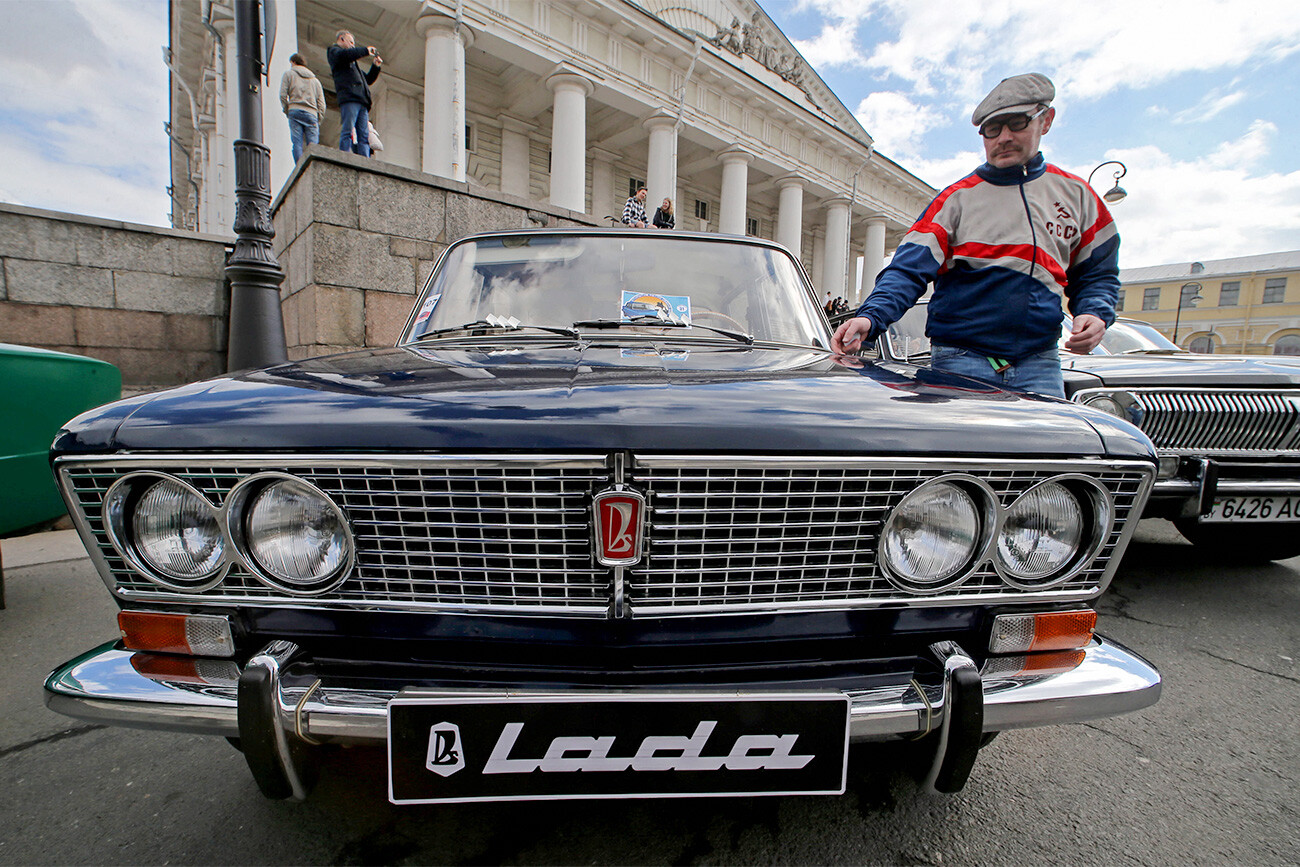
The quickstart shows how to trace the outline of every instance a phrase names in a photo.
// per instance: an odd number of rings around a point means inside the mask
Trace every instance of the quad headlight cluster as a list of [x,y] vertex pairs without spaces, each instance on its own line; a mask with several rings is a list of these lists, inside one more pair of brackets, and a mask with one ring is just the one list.
[[261,473],[240,481],[218,506],[189,483],[165,473],[137,472],[119,478],[108,490],[103,507],[104,526],[116,551],[137,570],[160,586],[184,592],[199,592],[217,585],[236,563],[269,587],[294,595],[313,595],[331,590],[350,572],[354,561],[354,540],[342,512],[326,493],[300,478],[282,473]]
[[987,483],[971,475],[954,474],[932,479],[906,495],[890,512],[880,539],[879,562],[884,574],[896,587],[915,594],[938,594],[962,583],[990,561],[1002,582],[1017,589],[1036,590],[1051,587],[1068,580],[1096,556],[1112,528],[1115,513],[1109,493],[1095,480],[1085,475],[1063,474],[1035,484],[1006,506]]

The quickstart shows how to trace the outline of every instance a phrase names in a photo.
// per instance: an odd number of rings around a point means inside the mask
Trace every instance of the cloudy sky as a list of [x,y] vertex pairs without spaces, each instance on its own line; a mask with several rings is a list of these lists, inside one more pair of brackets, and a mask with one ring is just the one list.
[[[1295,0],[1053,0],[763,0],[763,6],[875,139],[878,149],[938,188],[966,174],[984,158],[968,114],[999,78],[1025,71],[1046,72],[1058,86],[1058,120],[1042,143],[1049,160],[1085,177],[1104,160],[1119,159],[1129,168],[1122,182],[1130,196],[1114,209],[1123,236],[1122,266],[1131,267],[1300,249],[1300,3]],[[0,123],[0,200],[153,225],[168,225],[167,73],[163,63],[167,15],[165,0],[0,0],[7,50],[0,55]],[[1105,167],[1093,179],[1100,191],[1113,184],[1114,165]]]
[[[1058,118],[1041,144],[1048,160],[1086,178],[1104,160],[1122,160],[1128,171],[1120,183],[1130,195],[1113,210],[1122,235],[1121,266],[1134,267],[1300,249],[1300,2],[1293,0],[998,0],[764,0],[764,8],[875,140],[879,150],[939,189],[965,175],[984,160],[980,141],[969,119],[973,106],[1003,77],[1029,71],[1045,72],[1056,83]],[[1101,192],[1113,185],[1116,166],[1105,166],[1092,178]]]

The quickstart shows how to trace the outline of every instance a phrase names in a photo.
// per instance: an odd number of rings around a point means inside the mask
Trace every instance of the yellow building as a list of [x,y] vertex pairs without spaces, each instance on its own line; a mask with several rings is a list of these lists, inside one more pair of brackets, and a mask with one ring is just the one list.
[[1122,268],[1119,315],[1150,323],[1178,345],[1196,352],[1263,355],[1300,355],[1300,250],[1242,257],[1127,269]]

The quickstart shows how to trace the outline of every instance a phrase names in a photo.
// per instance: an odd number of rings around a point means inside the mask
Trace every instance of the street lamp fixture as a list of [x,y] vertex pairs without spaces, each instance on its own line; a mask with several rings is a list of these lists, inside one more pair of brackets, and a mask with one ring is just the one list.
[[1115,185],[1109,190],[1101,197],[1109,204],[1115,204],[1126,198],[1127,192],[1119,184],[1118,180],[1126,174],[1127,168],[1123,163],[1117,160],[1110,160],[1100,164],[1091,171],[1088,177],[1088,183],[1091,185],[1093,175],[1102,167],[1112,164],[1119,166],[1120,170],[1114,173]]
[[[1203,287],[1200,283],[1192,282],[1180,286],[1180,293],[1172,341],[1177,344],[1181,312],[1184,306],[1195,307],[1204,298],[1200,293]],[[1187,293],[1189,289],[1193,290],[1192,294]]]

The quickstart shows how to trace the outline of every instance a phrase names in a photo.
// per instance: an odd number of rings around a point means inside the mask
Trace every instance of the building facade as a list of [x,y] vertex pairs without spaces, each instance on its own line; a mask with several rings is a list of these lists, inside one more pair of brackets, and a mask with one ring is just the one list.
[[[272,151],[272,191],[277,193],[292,169],[287,126],[277,98],[280,77],[297,51],[323,84],[329,109],[321,130],[322,145],[337,145],[340,125],[326,53],[339,29],[351,30],[358,45],[375,45],[385,62],[373,89],[372,120],[386,147],[374,158],[455,182],[587,215],[592,224],[609,225],[636,186],[648,187],[647,211],[672,198],[678,228],[755,235],[776,240],[799,255],[819,291],[857,301],[858,259],[868,288],[885,259],[936,191],[873,148],[872,139],[756,3],[743,0],[268,0],[278,21],[264,101],[264,136]],[[175,227],[228,234],[234,218],[233,142],[237,133],[232,0],[173,0],[170,9],[172,198]]]
[[1148,322],[1180,346],[1198,352],[1262,355],[1300,355],[1300,250],[1277,253],[1121,270],[1120,315]]

